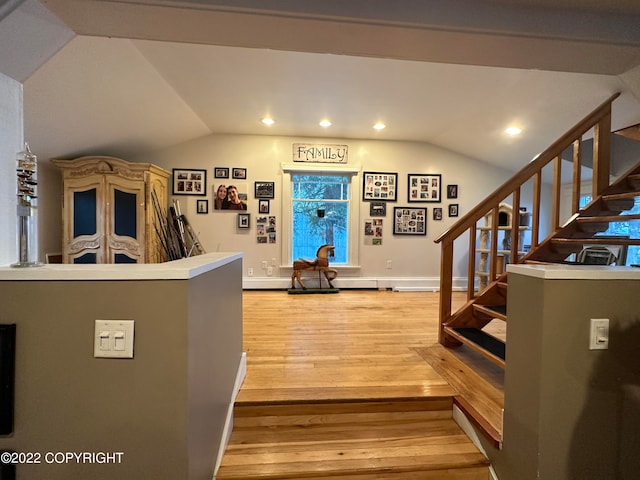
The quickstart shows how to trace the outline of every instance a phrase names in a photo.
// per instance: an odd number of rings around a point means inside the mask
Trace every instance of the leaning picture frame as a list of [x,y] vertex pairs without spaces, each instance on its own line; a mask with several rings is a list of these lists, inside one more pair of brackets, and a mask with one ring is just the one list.
[[418,208],[414,207],[394,207],[394,218],[393,235],[426,235],[427,231],[427,208],[422,207]]
[[362,201],[388,201],[393,202],[397,201],[397,173],[389,172],[363,172],[363,182]]
[[207,171],[203,169],[173,169],[173,195],[193,195],[204,196],[207,194],[206,189],[206,175]]
[[408,174],[408,202],[412,203],[425,202],[441,202],[441,174]]

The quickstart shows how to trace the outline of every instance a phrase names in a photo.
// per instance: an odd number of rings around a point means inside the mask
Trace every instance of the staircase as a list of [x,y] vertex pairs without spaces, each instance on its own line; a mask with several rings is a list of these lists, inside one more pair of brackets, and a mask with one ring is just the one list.
[[[504,202],[512,205],[514,212],[519,212],[524,189],[530,187],[532,216],[531,235],[531,250],[525,254],[517,249],[521,241],[522,229],[511,228],[511,249],[509,256],[513,263],[567,263],[570,256],[581,251],[585,245],[640,245],[640,239],[620,237],[598,237],[597,234],[607,230],[611,222],[640,220],[640,215],[625,214],[634,204],[635,198],[640,196],[640,163],[609,185],[611,105],[617,94],[606,101],[546,150],[461,219],[436,241],[442,248],[440,307],[440,343],[448,347],[466,345],[499,366],[505,368],[506,348],[504,339],[499,339],[484,330],[490,322],[499,321],[507,322],[507,273],[498,270],[498,257],[497,240],[493,241],[489,255],[490,259],[489,283],[482,291],[476,292],[475,283],[476,259],[476,235],[479,221],[487,215],[497,218],[499,205]],[[464,234],[468,235],[469,266],[468,301],[457,312],[451,312],[451,294],[453,283],[453,242],[461,236],[464,244]],[[592,201],[583,208],[579,207],[581,172],[583,165],[582,137],[589,131],[594,131],[593,176]],[[563,225],[559,225],[562,176],[562,154],[566,157],[568,150],[572,156],[572,217]],[[551,233],[543,240],[539,242],[542,188],[542,177],[552,170],[551,228]],[[498,225],[492,225],[491,239],[497,239]]]
[[489,476],[489,463],[453,420],[451,396],[442,398],[357,401],[283,403],[271,402],[236,404],[234,412],[234,429],[222,463],[216,476],[216,480],[264,480],[268,479],[361,480],[385,479],[392,480],[487,480]]

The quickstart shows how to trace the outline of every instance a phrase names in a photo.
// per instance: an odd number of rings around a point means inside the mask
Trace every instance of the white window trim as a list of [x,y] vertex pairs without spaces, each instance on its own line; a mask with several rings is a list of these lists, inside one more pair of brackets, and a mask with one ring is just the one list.
[[292,208],[292,201],[291,178],[292,174],[311,173],[351,175],[351,179],[349,191],[349,230],[348,255],[349,263],[331,266],[339,270],[359,269],[359,255],[360,233],[358,226],[360,222],[360,197],[361,189],[360,182],[362,169],[360,165],[295,164],[281,163],[283,175],[282,182],[282,215],[281,268],[292,268],[292,220],[291,216]]

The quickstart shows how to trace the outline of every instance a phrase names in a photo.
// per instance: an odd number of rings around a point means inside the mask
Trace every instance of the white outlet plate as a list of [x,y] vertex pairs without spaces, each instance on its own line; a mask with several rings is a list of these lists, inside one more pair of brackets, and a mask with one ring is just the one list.
[[134,346],[134,320],[95,320],[94,345],[94,357],[99,358],[133,358]]

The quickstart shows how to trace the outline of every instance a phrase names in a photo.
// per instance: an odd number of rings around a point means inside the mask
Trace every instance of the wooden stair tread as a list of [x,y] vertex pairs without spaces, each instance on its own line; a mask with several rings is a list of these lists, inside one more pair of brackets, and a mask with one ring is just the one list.
[[506,305],[488,305],[474,304],[474,311],[479,312],[492,318],[495,318],[506,321],[507,317],[507,309]]
[[482,355],[500,367],[504,368],[506,355],[506,344],[485,332],[476,328],[445,327],[445,331],[450,335]]
[[627,192],[626,192],[611,194],[602,195],[602,199],[606,201],[614,200],[629,199],[634,198],[640,196],[640,191],[629,191]]
[[629,221],[640,220],[640,214],[630,214],[626,215],[618,215],[586,216],[581,216],[576,218],[577,223],[598,223],[602,222],[606,223],[613,222],[622,222]]
[[550,241],[555,244],[578,244],[601,245],[640,245],[640,239],[620,238],[614,238],[610,237],[604,238],[600,238],[596,237],[580,238],[554,238]]
[[[294,479],[357,478],[362,480],[383,478],[398,479],[438,478],[474,480],[487,478],[489,463],[451,418],[451,397],[445,399],[389,402],[323,403],[312,405],[236,406],[234,427],[228,447],[217,475],[216,480],[237,479]],[[461,472],[459,477],[451,473],[458,468]]]

